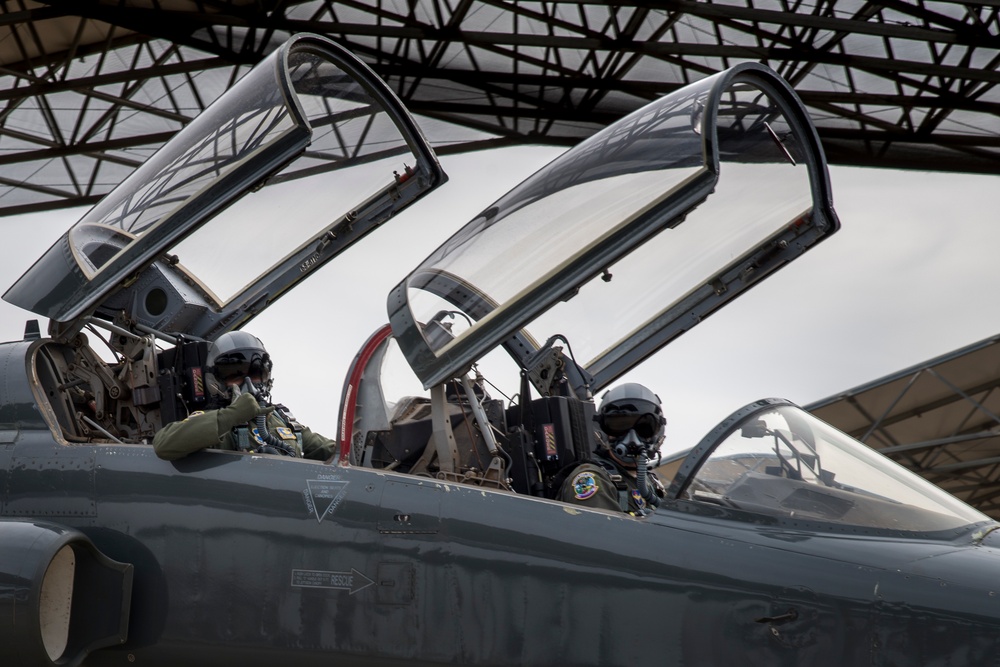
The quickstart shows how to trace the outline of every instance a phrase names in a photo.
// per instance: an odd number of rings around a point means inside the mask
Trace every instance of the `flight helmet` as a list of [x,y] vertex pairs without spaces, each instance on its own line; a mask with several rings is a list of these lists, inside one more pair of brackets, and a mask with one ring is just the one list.
[[640,452],[650,456],[655,454],[663,440],[666,422],[659,397],[645,386],[637,383],[624,383],[606,392],[602,398],[599,410],[595,418],[603,432],[607,437],[610,448],[617,457],[631,463]]
[[214,341],[209,348],[206,360],[206,372],[210,389],[225,393],[227,385],[235,380],[242,382],[244,378],[249,377],[258,389],[265,394],[269,392],[272,382],[271,374],[272,362],[260,339],[244,331],[232,331],[224,334]]

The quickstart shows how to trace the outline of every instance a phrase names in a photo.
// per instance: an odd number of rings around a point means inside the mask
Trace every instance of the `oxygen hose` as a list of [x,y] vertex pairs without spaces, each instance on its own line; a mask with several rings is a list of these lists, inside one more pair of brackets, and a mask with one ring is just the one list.
[[[276,437],[269,432],[267,425],[267,413],[256,416],[255,420],[257,427],[257,434],[260,439],[268,445],[278,450],[285,455],[293,456],[297,456],[296,452],[284,443],[281,439]],[[258,399],[258,403],[262,408],[267,407],[262,400]]]
[[647,458],[645,452],[640,452],[636,457],[636,477],[637,487],[643,499],[652,507],[657,507],[659,503],[659,498],[647,481]]
[[[280,453],[291,456],[297,456],[296,451],[285,444],[281,439],[276,437],[269,432],[267,425],[267,411],[256,416],[254,420],[257,427],[257,437],[268,446],[275,448]],[[243,389],[253,394],[257,401],[259,407],[262,409],[269,407],[257,388],[248,376],[244,381]],[[239,392],[238,388],[234,387],[234,391]]]
[[629,431],[626,435],[614,448],[614,452],[620,457],[633,456],[636,464],[636,478],[637,488],[642,498],[652,507],[657,507],[660,499],[648,482],[647,473],[647,465],[648,461],[645,446],[641,443],[634,429]]
[[[283,449],[285,448],[282,442],[268,431],[267,424],[266,425],[267,417],[266,413],[256,416],[255,421],[257,425],[257,434],[266,444]],[[266,407],[262,405],[261,407]]]

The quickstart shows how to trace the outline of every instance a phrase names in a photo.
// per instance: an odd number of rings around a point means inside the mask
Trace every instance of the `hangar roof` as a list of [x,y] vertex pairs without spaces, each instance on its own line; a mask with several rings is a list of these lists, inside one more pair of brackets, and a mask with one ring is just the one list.
[[423,128],[440,153],[522,143],[573,144],[649,100],[744,60],[768,63],[795,87],[815,120],[830,163],[1000,173],[1000,24],[997,3],[908,0],[714,0],[499,2],[492,0],[60,0],[0,0],[0,215],[92,203],[121,180],[252,66],[294,32],[309,31],[330,36],[357,53],[385,79],[412,111],[424,117]]
[[1000,518],[1000,339],[997,335],[807,406],[809,411],[921,475],[994,518]]

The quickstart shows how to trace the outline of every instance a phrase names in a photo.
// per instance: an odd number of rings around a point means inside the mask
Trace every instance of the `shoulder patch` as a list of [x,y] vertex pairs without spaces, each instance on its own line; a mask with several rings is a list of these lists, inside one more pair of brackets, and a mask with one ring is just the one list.
[[590,471],[578,473],[572,480],[572,486],[574,493],[574,498],[578,500],[585,500],[590,498],[596,494],[599,489],[594,473]]
[[187,420],[204,414],[204,411],[194,411],[196,412],[192,412],[182,421],[187,421]]

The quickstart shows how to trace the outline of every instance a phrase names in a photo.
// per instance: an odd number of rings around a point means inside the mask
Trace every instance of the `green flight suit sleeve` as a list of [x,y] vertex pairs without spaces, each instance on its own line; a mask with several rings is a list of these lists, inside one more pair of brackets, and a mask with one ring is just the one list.
[[159,458],[167,460],[176,460],[196,451],[209,447],[220,447],[223,439],[219,437],[218,410],[192,413],[186,420],[169,423],[155,434],[152,444],[155,452]]
[[168,424],[155,434],[153,441],[153,448],[158,457],[167,460],[176,460],[196,451],[210,447],[226,449],[234,449],[231,435],[231,431],[236,425],[247,422],[262,411],[254,397],[245,393],[236,398],[230,406],[220,409],[193,413],[186,419]]
[[335,442],[317,433],[312,432],[308,427],[303,427],[302,436],[303,456],[308,459],[317,460],[327,460],[334,454],[335,448]]
[[615,511],[621,511],[617,488],[608,474],[602,467],[588,463],[584,463],[577,467],[566,479],[561,486],[558,499],[562,501],[595,509],[607,509]]

